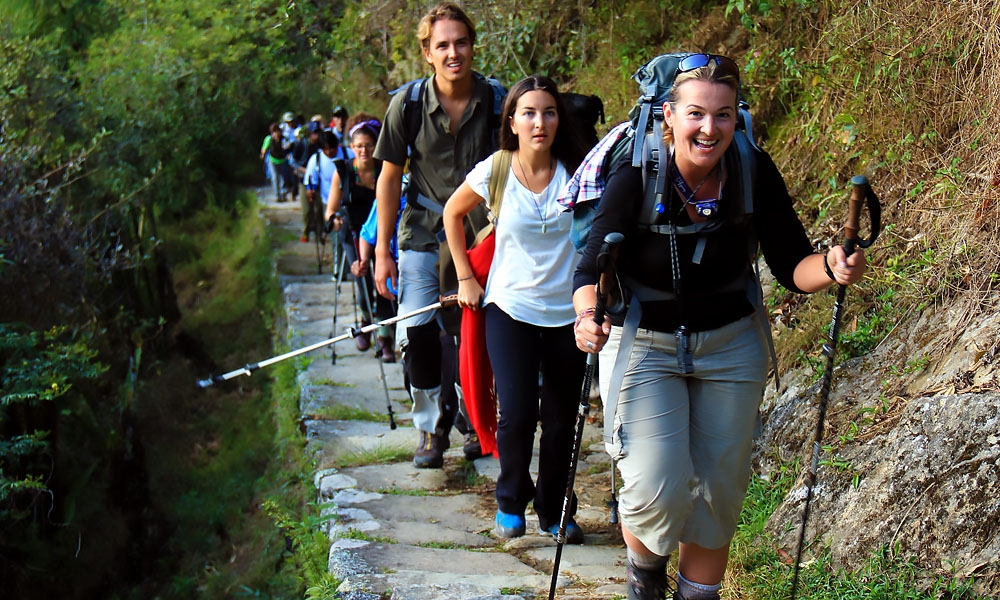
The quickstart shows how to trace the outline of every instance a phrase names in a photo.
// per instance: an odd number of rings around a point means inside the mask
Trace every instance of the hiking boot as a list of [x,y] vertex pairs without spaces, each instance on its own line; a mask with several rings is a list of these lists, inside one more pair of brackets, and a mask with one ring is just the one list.
[[626,560],[627,576],[627,600],[665,600],[667,592],[671,591],[668,584],[665,568],[657,571],[644,570],[634,566],[630,560]]
[[[354,335],[355,345],[359,351],[364,352],[370,348],[371,344],[370,332],[360,333],[360,329]],[[362,319],[361,328],[367,327],[372,323],[367,319]]]
[[478,436],[475,432],[471,432],[464,435],[463,444],[463,450],[466,460],[472,461],[484,456]]
[[370,347],[370,338],[368,333],[361,334],[356,334],[354,339],[356,346],[359,351],[363,352],[367,351]]
[[515,514],[505,513],[498,510],[495,517],[495,530],[500,537],[509,539],[523,536],[526,531],[526,524],[524,514]]
[[[682,595],[679,590],[674,592],[672,596],[672,600],[687,600]],[[720,594],[715,594],[708,600],[720,600],[721,598]]]
[[378,337],[377,339],[380,349],[380,360],[384,363],[396,363],[396,356],[393,348],[394,342],[392,337]]
[[[583,545],[584,541],[584,534],[581,527],[577,524],[573,518],[570,518],[567,523],[565,531],[565,544]],[[550,534],[558,542],[559,523],[556,523],[546,528],[540,525],[539,532],[543,535]]]
[[420,439],[414,455],[413,463],[416,468],[441,468],[443,465],[443,451],[440,446],[437,436],[427,432],[419,431]]

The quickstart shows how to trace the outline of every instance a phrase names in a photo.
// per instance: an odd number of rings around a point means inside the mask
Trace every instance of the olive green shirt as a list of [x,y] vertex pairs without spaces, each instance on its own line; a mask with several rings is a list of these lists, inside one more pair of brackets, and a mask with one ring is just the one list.
[[[418,192],[442,206],[456,189],[463,183],[468,172],[494,150],[490,120],[492,89],[489,83],[476,76],[474,92],[461,118],[457,132],[451,132],[449,117],[439,102],[432,79],[425,87],[420,129],[416,138],[409,164],[411,186],[415,185]],[[398,245],[401,250],[438,251],[438,241],[435,235],[443,227],[440,213],[429,210],[408,201],[398,226]],[[405,166],[408,156],[403,109],[406,92],[400,92],[393,97],[388,107],[383,126],[374,154],[374,158]]]

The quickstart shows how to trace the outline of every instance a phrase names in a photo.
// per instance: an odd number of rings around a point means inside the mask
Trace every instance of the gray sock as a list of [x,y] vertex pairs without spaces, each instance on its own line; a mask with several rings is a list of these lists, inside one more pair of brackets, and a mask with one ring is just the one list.
[[692,582],[686,579],[682,574],[678,572],[677,577],[677,590],[683,600],[718,600],[721,584],[707,585]]
[[634,552],[631,548],[627,548],[627,559],[631,564],[640,569],[648,571],[664,571],[669,560],[669,556],[661,556],[653,554],[641,554]]

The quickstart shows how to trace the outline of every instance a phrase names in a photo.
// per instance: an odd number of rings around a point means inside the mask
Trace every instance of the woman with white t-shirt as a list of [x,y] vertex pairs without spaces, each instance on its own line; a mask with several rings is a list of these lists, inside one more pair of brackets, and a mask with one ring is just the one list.
[[[586,153],[573,127],[559,125],[568,121],[556,84],[546,77],[531,76],[515,84],[504,101],[499,142],[501,150],[512,151],[509,171],[496,224],[496,247],[485,291],[472,275],[462,223],[467,214],[489,197],[492,156],[478,164],[446,203],[443,222],[459,279],[458,300],[460,307],[485,310],[486,344],[494,373],[500,412],[497,441],[500,469],[496,490],[498,505],[494,528],[500,536],[510,538],[525,535],[525,508],[532,502],[542,534],[557,534],[574,438],[574,423],[586,360],[575,346],[573,331],[572,277],[579,258],[568,236],[573,215],[561,211],[555,199]],[[529,471],[537,425],[541,422],[539,474],[533,483]],[[566,528],[566,542],[583,544],[583,531],[571,517]],[[577,507],[575,497],[570,506],[571,516]]]

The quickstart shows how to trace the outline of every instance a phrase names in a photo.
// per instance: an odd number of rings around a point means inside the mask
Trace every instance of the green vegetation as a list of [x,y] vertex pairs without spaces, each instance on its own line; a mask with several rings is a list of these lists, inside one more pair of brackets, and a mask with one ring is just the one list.
[[374,536],[362,531],[352,528],[351,528],[338,535],[339,538],[358,540],[379,543],[394,544],[398,543],[395,539],[385,536]]
[[389,421],[388,413],[374,413],[362,408],[347,406],[339,404],[332,404],[321,408],[314,417],[319,419],[332,420],[361,421],[388,423]]
[[357,386],[354,384],[338,382],[326,378],[322,378],[316,380],[312,382],[316,385],[336,387],[343,387],[352,388]]
[[[978,598],[971,591],[971,582],[936,574],[920,567],[913,560],[900,557],[886,548],[872,555],[861,570],[850,572],[832,565],[828,550],[812,548],[806,552],[820,552],[815,559],[804,564],[801,572],[797,597],[812,600],[931,600],[939,598]],[[733,545],[726,586],[735,597],[745,597],[757,600],[779,600],[789,597],[792,580],[795,548],[779,550],[776,541],[765,532],[768,519],[787,494],[795,480],[795,474],[787,467],[766,479],[756,476],[752,478]]]
[[413,460],[413,448],[409,446],[387,446],[379,445],[372,447],[349,452],[339,456],[334,461],[334,467],[339,468],[345,468],[368,465],[381,464],[388,464]]
[[426,496],[439,495],[439,493],[428,490],[422,488],[408,489],[401,488],[395,485],[390,488],[381,488],[375,491],[381,494],[387,495],[408,496],[414,496],[421,497]]
[[[299,392],[292,363],[280,363],[236,392],[217,387],[178,399],[170,396],[169,389],[200,374],[174,366],[150,380],[138,410],[149,459],[151,489],[166,520],[176,528],[167,547],[168,556],[184,557],[177,565],[168,597],[188,597],[197,589],[221,597],[238,590],[263,597],[282,596],[287,589],[303,589],[301,577],[309,573],[309,581],[320,581],[325,573],[325,540],[316,527],[322,521],[314,505],[309,475],[311,468],[297,423]],[[242,360],[249,347],[263,353],[271,350],[271,329],[280,311],[281,296],[271,272],[270,246],[263,223],[253,209],[234,217],[210,209],[167,228],[167,253],[175,263],[175,278],[179,302],[186,309],[179,325],[190,331],[205,331],[206,347],[228,362]]]
[[446,542],[429,541],[416,544],[418,547],[440,549],[460,549],[465,547],[457,543],[451,542]]

